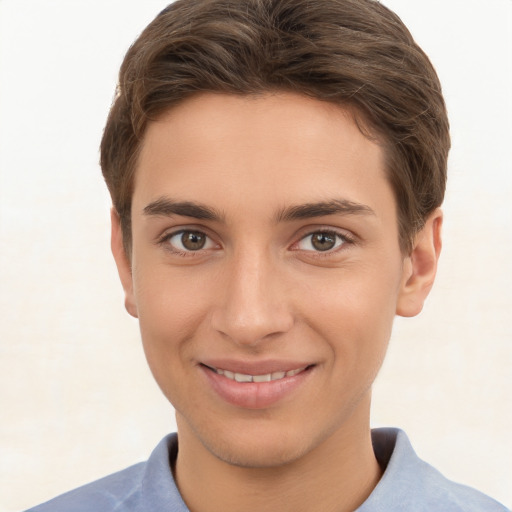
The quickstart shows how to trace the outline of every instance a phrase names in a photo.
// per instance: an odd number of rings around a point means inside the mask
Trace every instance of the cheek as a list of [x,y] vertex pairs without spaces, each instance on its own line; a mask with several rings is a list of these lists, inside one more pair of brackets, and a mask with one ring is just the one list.
[[165,333],[172,332],[177,336],[184,335],[188,325],[197,321],[197,316],[202,314],[207,306],[209,300],[210,292],[207,285],[211,280],[206,279],[202,272],[186,270],[181,272],[167,265],[157,262],[152,262],[148,264],[134,266],[134,289],[141,326],[148,329],[155,334],[159,332]]
[[187,353],[191,348],[191,344],[198,331],[202,328],[208,309],[210,290],[196,282],[191,282],[190,276],[182,276],[164,267],[153,266],[154,271],[148,271],[149,266],[145,266],[143,271],[134,271],[134,285],[142,340],[145,353],[152,371],[161,385],[159,373],[163,379],[173,378],[168,376],[170,366],[175,374],[181,372],[180,362],[187,358]]
[[327,340],[334,355],[334,365],[338,360],[353,367],[374,360],[376,365],[380,366],[390,337],[395,312],[399,279],[399,274],[377,266],[372,267],[347,269],[334,275],[334,272],[317,282],[315,286],[308,285],[303,291],[302,314],[308,324],[313,326]]
[[326,272],[303,276],[301,280],[296,282],[296,300],[302,303],[303,309],[312,313],[319,318],[329,318],[329,322],[342,329],[351,326],[363,329],[372,327],[368,324],[379,323],[380,319],[393,318],[395,310],[401,276],[398,268],[394,268],[384,262],[378,262],[374,264],[365,264],[351,265],[341,269],[330,269]]
[[193,397],[189,375],[194,366],[194,362],[191,356],[199,327],[202,309],[200,301],[191,299],[189,293],[183,293],[178,286],[172,286],[160,278],[154,282],[145,281],[143,286],[139,287],[138,292],[139,324],[144,352],[150,369],[156,382],[164,394],[178,411],[183,405],[183,397]]

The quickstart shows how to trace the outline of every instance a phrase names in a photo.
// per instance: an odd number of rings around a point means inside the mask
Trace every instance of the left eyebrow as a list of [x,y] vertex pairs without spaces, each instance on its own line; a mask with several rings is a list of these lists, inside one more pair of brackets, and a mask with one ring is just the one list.
[[298,220],[336,214],[349,215],[376,215],[373,209],[366,205],[354,202],[344,199],[335,199],[331,200],[313,203],[309,203],[287,207],[279,211],[276,217],[277,222]]

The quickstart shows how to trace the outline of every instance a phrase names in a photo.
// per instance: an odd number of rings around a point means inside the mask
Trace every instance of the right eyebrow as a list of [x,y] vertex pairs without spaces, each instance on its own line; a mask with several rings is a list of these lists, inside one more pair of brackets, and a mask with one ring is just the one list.
[[167,197],[162,197],[148,204],[143,210],[144,215],[151,216],[166,216],[168,217],[176,215],[205,220],[221,221],[224,216],[219,212],[207,206],[198,203],[187,201],[175,201]]

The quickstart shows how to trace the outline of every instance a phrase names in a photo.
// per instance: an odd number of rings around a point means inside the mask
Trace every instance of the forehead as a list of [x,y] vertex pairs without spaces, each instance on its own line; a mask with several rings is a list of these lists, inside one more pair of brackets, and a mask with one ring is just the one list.
[[163,196],[227,206],[230,201],[238,204],[239,208],[248,210],[264,203],[264,208],[280,208],[288,204],[341,197],[357,202],[373,202],[377,207],[383,193],[388,200],[391,192],[385,175],[382,147],[362,134],[349,111],[332,104],[289,92],[254,96],[238,96],[219,94],[203,94],[185,101],[148,125],[141,151],[135,178],[133,206],[140,210],[149,202]]

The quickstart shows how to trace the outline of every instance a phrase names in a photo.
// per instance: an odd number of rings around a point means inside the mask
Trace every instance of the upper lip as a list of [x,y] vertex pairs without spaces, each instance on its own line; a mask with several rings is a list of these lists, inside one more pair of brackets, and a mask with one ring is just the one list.
[[289,371],[312,366],[311,362],[284,360],[245,361],[229,359],[210,359],[201,361],[202,365],[215,369],[227,370],[236,373],[250,375],[264,375],[276,372],[287,372]]

